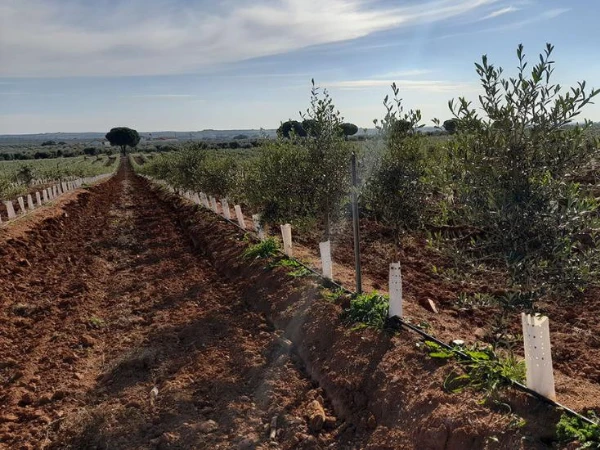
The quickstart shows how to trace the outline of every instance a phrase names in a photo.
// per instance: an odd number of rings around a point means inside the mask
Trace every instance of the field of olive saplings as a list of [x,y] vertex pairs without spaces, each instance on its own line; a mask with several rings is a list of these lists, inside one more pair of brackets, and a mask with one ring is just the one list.
[[[386,100],[378,137],[360,143],[345,139],[331,97],[314,86],[303,133],[287,133],[242,156],[194,145],[166,155],[133,154],[123,158],[112,177],[74,191],[60,200],[3,223],[0,229],[0,355],[0,448],[110,448],[371,449],[595,448],[599,441],[600,387],[596,229],[595,159],[598,146],[587,125],[569,125],[595,94],[582,85],[563,97],[546,80],[552,66],[549,47],[532,73],[520,72],[512,85],[499,84],[500,73],[485,60],[476,67],[483,84],[482,117],[463,99],[453,102],[455,118],[445,122],[446,138],[434,139],[419,133],[420,112],[403,110],[396,87]],[[356,237],[360,239],[361,282],[356,283]],[[508,90],[501,103],[492,88]],[[350,160],[356,160],[356,176],[352,176]]]

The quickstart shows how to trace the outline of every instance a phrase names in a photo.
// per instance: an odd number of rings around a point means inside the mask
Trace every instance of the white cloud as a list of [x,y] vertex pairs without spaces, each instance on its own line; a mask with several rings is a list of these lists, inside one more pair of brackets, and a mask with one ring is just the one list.
[[482,21],[491,19],[507,14],[519,11],[520,9],[513,6],[509,6],[509,7],[502,8],[494,11],[487,15],[479,19],[478,21]]
[[80,76],[173,74],[195,72],[221,64],[287,52],[311,46],[350,40],[363,37],[379,31],[441,21],[464,15],[500,0],[427,0],[422,3],[395,7],[383,6],[375,0],[233,0],[217,2],[170,0],[122,0],[115,2],[92,2],[81,0],[3,0],[0,6],[0,76]]
[[426,69],[411,69],[409,70],[405,70],[393,72],[388,72],[377,76],[374,78],[396,78],[411,77],[429,74],[433,71]]
[[355,89],[367,89],[379,87],[388,87],[395,83],[401,91],[440,92],[454,93],[459,92],[463,94],[467,92],[476,90],[477,85],[472,83],[465,83],[448,81],[432,80],[411,80],[403,79],[397,80],[389,79],[385,80],[381,79],[363,79],[361,80],[353,80],[339,81],[328,83],[323,83],[324,87],[338,88],[346,90]]
[[182,99],[198,97],[196,95],[188,94],[135,94],[133,95],[128,95],[123,97],[130,98],[140,98],[161,99]]
[[436,39],[442,41],[449,38],[454,37],[474,34],[495,32],[518,29],[540,22],[553,19],[572,10],[569,8],[555,8],[543,12],[535,16],[523,20],[511,22],[503,25],[475,30],[453,33],[440,36]]

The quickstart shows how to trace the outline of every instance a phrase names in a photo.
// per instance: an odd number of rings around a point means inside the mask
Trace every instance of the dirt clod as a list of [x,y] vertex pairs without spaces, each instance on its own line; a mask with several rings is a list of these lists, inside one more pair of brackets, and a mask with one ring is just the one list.
[[207,420],[207,421],[201,423],[198,428],[200,432],[207,434],[216,431],[219,427],[217,423],[215,421],[211,420]]
[[326,419],[326,415],[322,405],[317,400],[313,400],[307,405],[306,410],[306,414],[308,421],[308,426],[312,431],[317,432],[322,429]]

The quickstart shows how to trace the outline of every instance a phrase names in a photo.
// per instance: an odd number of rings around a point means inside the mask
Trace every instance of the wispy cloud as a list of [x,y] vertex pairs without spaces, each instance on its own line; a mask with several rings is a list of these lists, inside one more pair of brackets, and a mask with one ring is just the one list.
[[391,72],[387,72],[373,77],[374,78],[394,78],[413,77],[430,74],[433,72],[428,69],[411,69],[409,70],[404,70]]
[[307,47],[356,39],[381,31],[433,23],[461,16],[494,3],[499,0],[430,0],[396,7],[378,0],[236,0],[222,2],[173,0],[122,0],[106,2],[47,0],[4,0],[0,6],[0,76],[19,76],[145,75],[189,73],[220,64],[289,52]]
[[193,98],[197,95],[187,94],[133,94],[129,95],[123,97],[132,98],[147,98],[168,99],[172,99]]
[[487,33],[518,29],[537,23],[553,19],[572,10],[569,8],[553,8],[537,15],[523,20],[511,22],[506,24],[485,28],[454,33],[442,35],[437,38],[439,40],[444,40],[448,38],[453,37],[476,34],[483,33]]
[[347,90],[366,89],[381,87],[388,87],[395,83],[401,91],[406,90],[428,92],[460,92],[462,93],[476,89],[476,84],[447,81],[435,80],[414,80],[402,79],[398,80],[388,79],[362,79],[356,80],[337,81],[323,84],[327,87],[336,88]]
[[481,18],[477,20],[479,21],[483,21],[491,19],[511,13],[513,13],[519,11],[520,9],[513,6],[508,6],[510,7],[507,7],[496,10]]

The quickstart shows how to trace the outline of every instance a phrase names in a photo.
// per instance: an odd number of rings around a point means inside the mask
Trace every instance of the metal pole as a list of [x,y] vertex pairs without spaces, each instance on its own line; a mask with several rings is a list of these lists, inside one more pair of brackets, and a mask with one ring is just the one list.
[[362,292],[362,286],[361,269],[360,254],[359,231],[359,218],[358,209],[357,186],[356,159],[355,153],[353,151],[351,160],[352,182],[352,208],[353,230],[354,241],[355,265],[356,293],[361,294]]

